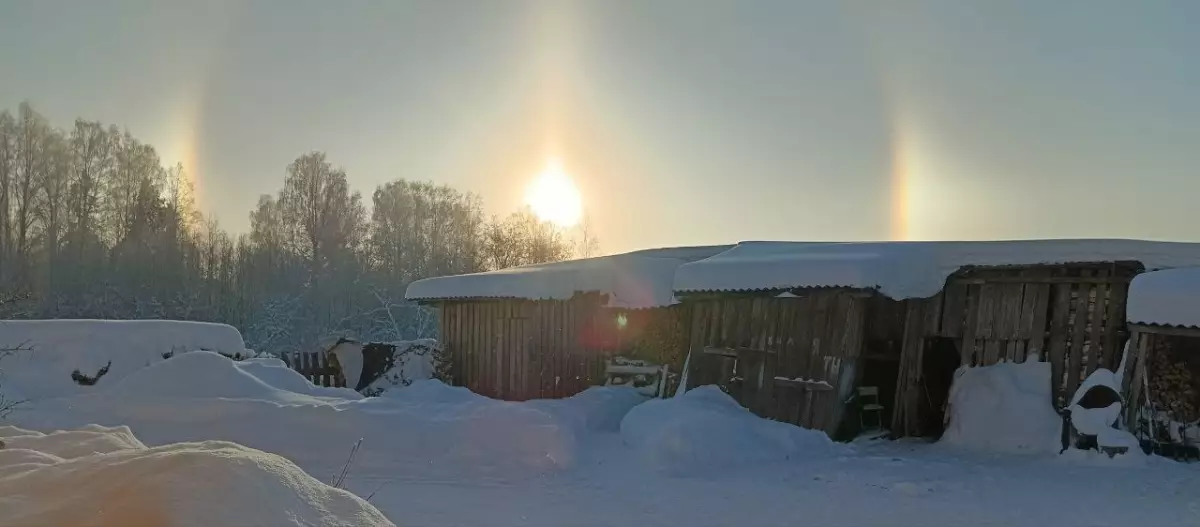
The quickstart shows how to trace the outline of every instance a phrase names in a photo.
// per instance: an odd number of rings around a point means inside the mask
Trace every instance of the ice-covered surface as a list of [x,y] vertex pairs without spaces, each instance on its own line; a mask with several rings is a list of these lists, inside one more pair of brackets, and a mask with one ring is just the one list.
[[682,265],[675,273],[674,290],[678,292],[777,289],[812,287],[841,287],[877,289],[883,294],[896,299],[930,297],[941,290],[947,277],[963,266],[1025,265],[1125,261],[1139,261],[1149,270],[1200,265],[1200,244],[1127,240],[1030,240],[1025,241],[969,242],[889,242],[867,243],[765,242],[744,242],[716,256]]
[[956,372],[950,395],[948,424],[940,443],[973,450],[1000,453],[1056,453],[1061,447],[1062,420],[1051,405],[1051,367],[1049,363],[1030,360],[1023,363],[1004,363],[983,367],[961,368]]
[[1200,267],[1189,267],[1144,273],[1134,277],[1129,288],[1127,304],[1127,318],[1129,322],[1147,324],[1187,327],[1200,327]]
[[843,453],[844,447],[834,443],[822,432],[804,429],[790,424],[763,419],[751,413],[718,388],[710,385],[690,390],[680,397],[653,400],[629,410],[620,427],[622,438],[648,466],[668,474],[684,475],[736,469],[766,463],[796,462],[804,459],[833,457]]
[[[197,350],[209,350],[231,354],[248,354],[240,334],[234,327],[223,324],[159,320],[120,321],[98,320],[32,320],[28,321],[0,321],[0,345],[28,348],[4,359],[0,392],[11,398],[32,399],[63,396],[103,389],[139,369],[164,360],[163,354]],[[92,377],[111,360],[111,367],[95,386],[81,386],[72,380],[71,375],[75,370]]]
[[126,428],[93,427],[49,434],[18,430],[7,438],[8,447],[0,451],[0,525],[25,526],[141,526],[206,527],[218,525],[251,525],[337,527],[394,525],[371,505],[351,493],[324,485],[282,457],[230,443],[213,441],[176,444],[147,448]]
[[731,246],[710,246],[643,250],[624,254],[518,267],[482,273],[422,279],[409,284],[405,297],[410,300],[477,298],[569,299],[578,292],[595,292],[607,294],[609,307],[637,309],[665,306],[673,303],[672,285],[676,268],[682,264],[711,256]]

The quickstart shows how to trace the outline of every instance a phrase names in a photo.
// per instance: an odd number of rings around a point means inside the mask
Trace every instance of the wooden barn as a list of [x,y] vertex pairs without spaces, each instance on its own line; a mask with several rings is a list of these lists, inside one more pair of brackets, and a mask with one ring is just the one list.
[[1182,268],[1142,274],[1135,278],[1129,290],[1128,315],[1130,336],[1127,356],[1124,364],[1122,393],[1125,404],[1126,429],[1131,430],[1148,450],[1174,457],[1200,457],[1200,373],[1200,268]]
[[1052,364],[1054,404],[1060,408],[1086,375],[1100,367],[1116,368],[1127,333],[1124,321],[1125,297],[1131,279],[1144,269],[1200,264],[1199,245],[1115,240],[1048,240],[1013,242],[818,243],[747,242],[714,257],[681,266],[676,274],[676,294],[692,312],[689,352],[693,362],[688,384],[721,383],[747,407],[765,416],[824,431],[836,438],[848,438],[865,429],[888,427],[894,435],[940,436],[953,375],[960,365],[980,366],[1035,357]]
[[728,246],[657,249],[610,256],[519,267],[491,272],[424,279],[409,285],[406,298],[438,307],[440,340],[452,363],[453,383],[491,397],[510,400],[569,396],[604,381],[605,362],[621,354],[661,363],[681,363],[686,349],[686,314],[675,303],[671,288],[676,267],[727,250]]

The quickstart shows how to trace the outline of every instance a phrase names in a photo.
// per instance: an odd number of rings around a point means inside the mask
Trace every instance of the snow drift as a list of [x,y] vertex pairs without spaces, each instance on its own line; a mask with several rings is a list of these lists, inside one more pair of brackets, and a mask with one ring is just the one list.
[[0,451],[0,525],[146,526],[207,527],[216,525],[375,526],[393,526],[377,509],[349,492],[332,488],[312,478],[286,459],[229,442],[210,441],[145,448],[126,428],[110,429],[91,427],[84,430],[48,434],[10,429],[9,447]]
[[311,398],[324,396],[345,399],[360,399],[361,395],[349,389],[317,387],[276,359],[255,359],[237,362],[213,352],[197,351],[176,356],[135,372],[108,390],[104,395],[121,398],[163,397],[172,398],[230,398],[251,399],[284,403],[316,403]]
[[975,450],[1003,453],[1057,453],[1061,446],[1062,420],[1051,404],[1051,367],[1049,363],[1032,360],[1022,363],[1004,363],[983,367],[959,368],[951,389],[949,407],[949,422],[940,443]]
[[[15,423],[28,428],[68,428],[90,423],[130,425],[147,444],[157,445],[206,439],[230,441],[282,455],[318,475],[331,475],[339,471],[356,441],[363,440],[353,468],[355,474],[393,475],[398,473],[440,476],[465,473],[483,477],[520,477],[560,470],[573,465],[577,446],[575,424],[534,406],[494,400],[433,381],[418,382],[411,387],[394,390],[384,397],[358,399],[314,396],[275,389],[246,373],[233,361],[202,352],[186,354],[147,369],[118,386],[97,395],[45,400],[21,407],[9,417]],[[177,367],[205,363],[202,367]]]
[[[2,366],[4,376],[0,384],[4,394],[11,398],[36,399],[64,396],[103,389],[139,369],[164,360],[164,355],[196,350],[207,350],[223,353],[249,355],[240,334],[233,326],[210,323],[156,320],[120,321],[98,320],[31,320],[31,321],[0,321],[0,345],[27,348],[5,359]],[[72,373],[77,370],[82,374],[92,376],[111,362],[106,373],[95,386],[81,386],[71,379]]]
[[645,396],[632,386],[594,386],[565,399],[547,399],[527,401],[527,405],[540,409],[556,417],[566,423],[571,423],[579,432],[618,432],[623,419],[634,407],[648,401],[649,397]]
[[652,468],[675,475],[738,468],[756,464],[835,456],[844,451],[845,447],[833,443],[824,433],[757,417],[715,386],[702,386],[675,398],[651,400],[630,410],[620,425],[621,436]]

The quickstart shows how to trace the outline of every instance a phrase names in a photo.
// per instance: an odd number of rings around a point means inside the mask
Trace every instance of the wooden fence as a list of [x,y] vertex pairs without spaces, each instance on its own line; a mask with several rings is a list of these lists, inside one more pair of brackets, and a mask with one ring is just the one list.
[[284,359],[292,369],[296,371],[316,385],[326,387],[345,387],[345,380],[336,366],[330,363],[326,354],[322,352],[295,352],[284,355]]

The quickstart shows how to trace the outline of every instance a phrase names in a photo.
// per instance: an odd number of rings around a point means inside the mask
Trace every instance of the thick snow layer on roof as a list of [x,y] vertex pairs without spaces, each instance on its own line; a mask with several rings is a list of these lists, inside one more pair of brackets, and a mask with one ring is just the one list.
[[1141,274],[1135,277],[1130,286],[1127,307],[1127,319],[1134,323],[1187,327],[1200,327],[1200,268],[1193,267],[1166,270]]
[[596,292],[609,295],[608,306],[634,309],[666,306],[673,303],[672,286],[676,269],[682,264],[711,256],[731,247],[729,246],[707,246],[644,250],[625,254],[517,267],[490,272],[422,279],[412,283],[407,289],[406,298],[410,300],[422,300],[468,298],[517,298],[537,300],[546,299],[568,300],[578,292]]
[[1200,265],[1200,244],[1127,240],[1029,240],[1024,241],[968,242],[883,242],[861,243],[779,242],[744,242],[716,256],[682,265],[676,272],[674,289],[678,292],[783,289],[807,287],[842,287],[878,289],[881,293],[896,299],[929,297],[941,291],[947,277],[965,266],[992,266],[1139,261],[1149,270]]

